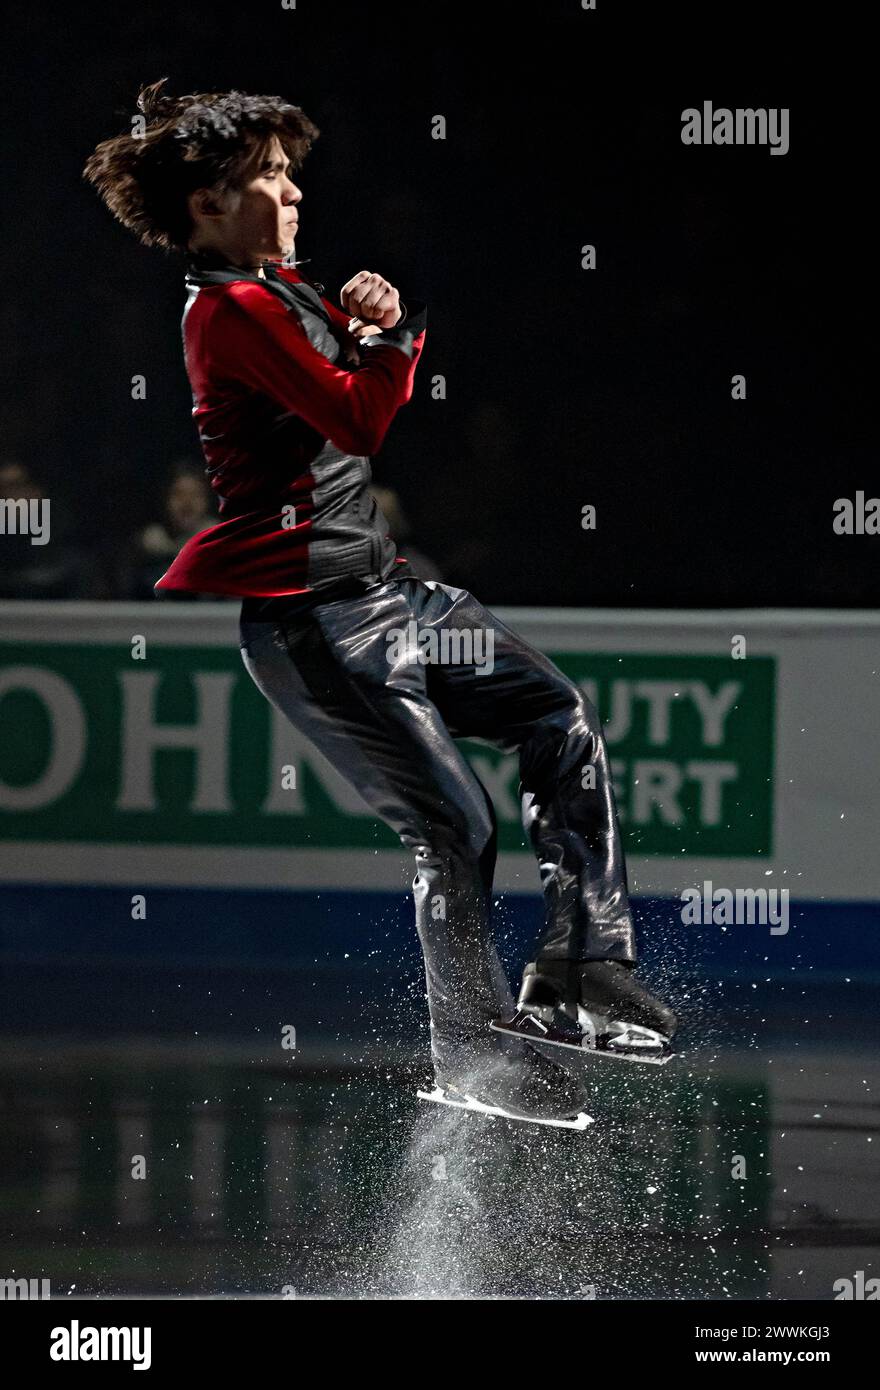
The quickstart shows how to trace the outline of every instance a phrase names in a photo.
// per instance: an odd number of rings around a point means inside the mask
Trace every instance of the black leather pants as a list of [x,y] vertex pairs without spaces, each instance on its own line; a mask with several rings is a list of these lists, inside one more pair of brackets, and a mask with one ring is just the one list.
[[[489,794],[453,740],[472,737],[519,756],[523,824],[538,858],[545,905],[545,925],[531,958],[635,960],[634,932],[606,748],[596,709],[551,661],[512,632],[466,590],[407,577],[378,583],[356,596],[317,605],[306,614],[277,621],[241,622],[243,662],[259,688],[322,752],[414,854],[417,872],[413,884],[417,928],[424,955],[432,1028],[442,1035],[466,1034],[511,1005],[509,989],[493,945],[489,923],[496,850],[496,820]],[[403,631],[414,619],[420,635],[431,629],[439,644],[452,629],[474,636],[477,661],[460,665],[439,647],[435,660],[423,665],[412,646],[402,654],[390,645],[391,630]]]

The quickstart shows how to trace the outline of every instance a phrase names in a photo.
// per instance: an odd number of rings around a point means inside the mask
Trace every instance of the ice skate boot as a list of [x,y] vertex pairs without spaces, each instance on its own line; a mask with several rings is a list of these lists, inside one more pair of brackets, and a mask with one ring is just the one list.
[[485,1034],[444,1041],[433,1039],[432,1046],[436,1086],[433,1092],[418,1091],[419,1098],[483,1114],[563,1128],[585,1129],[593,1119],[583,1111],[586,1095],[580,1083],[563,1069],[539,1054],[526,1041],[494,1039],[488,1028]]
[[516,1010],[511,1016],[494,1020],[490,1026],[493,1030],[534,1041],[612,1059],[660,1064],[667,1062],[673,1054],[670,1041],[678,1025],[675,1013],[649,993],[632,974],[632,964],[615,960],[571,961],[541,959],[526,966]]

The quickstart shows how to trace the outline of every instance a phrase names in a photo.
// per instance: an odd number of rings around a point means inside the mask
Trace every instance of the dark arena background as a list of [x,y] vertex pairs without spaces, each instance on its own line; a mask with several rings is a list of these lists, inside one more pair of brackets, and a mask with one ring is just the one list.
[[[880,1291],[880,1081],[877,992],[880,975],[880,492],[875,459],[875,117],[853,9],[812,21],[799,6],[407,5],[319,1],[60,6],[37,0],[5,11],[2,258],[3,428],[0,459],[0,1283],[4,1299],[279,1299],[551,1300],[691,1304],[690,1323],[718,1321],[722,1304],[871,1301]],[[300,105],[322,131],[303,168],[297,256],[330,297],[365,266],[428,306],[428,329],[414,392],[373,461],[374,485],[400,550],[425,577],[470,590],[580,685],[600,709],[611,758],[645,981],[681,1016],[678,1055],[664,1068],[582,1062],[594,1124],[581,1134],[428,1106],[415,1093],[431,1079],[425,980],[413,918],[411,857],[330,764],[269,711],[239,661],[236,600],[155,598],[153,586],[185,539],[218,520],[204,475],[181,348],[182,260],[138,245],[81,177],[94,145],[128,127],[140,85],[165,77],[172,91],[275,92]],[[493,795],[500,831],[494,929],[514,981],[543,922],[539,872],[520,825],[516,759],[473,741],[463,749]],[[786,144],[685,143],[683,112],[708,106],[786,114]],[[48,544],[14,523],[50,503]],[[777,1320],[828,1322],[826,1308]]]

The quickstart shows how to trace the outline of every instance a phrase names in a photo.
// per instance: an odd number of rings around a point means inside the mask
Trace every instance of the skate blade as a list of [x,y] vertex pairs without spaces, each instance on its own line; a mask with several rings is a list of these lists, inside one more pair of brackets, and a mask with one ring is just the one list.
[[[509,1019],[501,1019],[490,1021],[491,1030],[536,1043],[565,1048],[584,1057],[595,1057],[621,1062],[631,1062],[639,1064],[664,1065],[676,1055],[672,1050],[650,1054],[646,1051],[626,1051],[598,1043],[595,1029],[589,1029],[583,1033],[567,1032],[547,1023],[524,1010],[519,1010]],[[649,1044],[656,1048],[657,1043]]]
[[517,1114],[506,1110],[498,1106],[489,1106],[468,1095],[453,1095],[439,1086],[430,1092],[418,1089],[417,1095],[420,1099],[483,1115],[500,1117],[521,1122],[583,1131],[595,1120],[584,1112],[571,1119],[562,1119],[542,1118]]

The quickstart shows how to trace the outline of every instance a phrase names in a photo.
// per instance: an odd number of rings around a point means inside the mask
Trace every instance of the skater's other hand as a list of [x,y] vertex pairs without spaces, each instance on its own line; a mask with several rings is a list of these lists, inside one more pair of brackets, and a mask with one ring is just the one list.
[[347,360],[354,365],[359,365],[360,357],[356,342],[362,339],[382,332],[381,328],[374,324],[366,324],[357,318],[351,318],[348,327],[348,335],[344,340],[340,339]]
[[349,325],[349,332],[358,340],[381,332],[382,330],[379,325],[371,323],[364,323],[360,318],[351,318]]
[[401,316],[398,290],[378,274],[362,271],[347,281],[340,292],[340,300],[343,309],[366,324],[376,324],[379,330],[395,327]]

